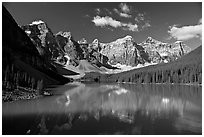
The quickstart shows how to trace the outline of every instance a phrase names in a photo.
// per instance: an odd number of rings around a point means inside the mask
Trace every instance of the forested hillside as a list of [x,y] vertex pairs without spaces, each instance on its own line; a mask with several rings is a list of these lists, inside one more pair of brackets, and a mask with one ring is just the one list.
[[[4,94],[8,94],[12,96],[13,93],[20,95],[26,93],[19,90],[20,88],[27,92],[32,92],[36,91],[41,92],[45,88],[51,85],[55,84],[66,83],[70,81],[70,79],[65,78],[57,73],[56,68],[48,61],[43,58],[39,55],[38,51],[30,39],[22,29],[18,25],[10,14],[3,5],[2,8],[2,81],[3,97],[4,99]],[[5,100],[9,100],[6,97],[5,96]],[[14,99],[9,99],[10,101]]]
[[201,46],[196,49],[188,54],[177,60],[173,62],[165,64],[165,63],[161,64],[133,70],[130,71],[117,74],[105,75],[100,74],[96,73],[91,73],[87,74],[84,78],[84,80],[107,81],[118,82],[123,82],[144,83],[184,83],[201,84],[202,82],[202,48]]

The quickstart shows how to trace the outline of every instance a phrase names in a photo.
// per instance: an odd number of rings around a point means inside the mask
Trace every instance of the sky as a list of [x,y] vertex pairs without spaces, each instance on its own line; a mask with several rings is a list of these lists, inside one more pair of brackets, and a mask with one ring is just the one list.
[[2,3],[11,14],[17,23],[20,25],[30,24],[33,20],[43,20],[54,33],[61,31],[70,31],[74,39],[77,41],[84,38],[90,43],[97,38],[100,42],[105,43],[111,42],[119,38],[125,37],[126,35],[130,35],[138,43],[144,41],[148,36],[163,42],[172,43],[176,41],[182,41],[192,49],[194,49],[202,44],[201,38],[202,36],[202,2],[174,2],[170,3],[164,2],[163,3],[157,2],[118,2],[74,2],[29,2],[25,3],[19,2]]

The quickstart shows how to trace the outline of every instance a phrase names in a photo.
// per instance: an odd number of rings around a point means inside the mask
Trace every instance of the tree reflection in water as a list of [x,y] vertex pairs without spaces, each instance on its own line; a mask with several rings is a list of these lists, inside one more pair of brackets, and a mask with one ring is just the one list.
[[[26,101],[20,101],[15,103],[3,104],[3,116],[7,117],[16,115],[20,116],[26,114],[34,116],[37,115],[42,117],[38,125],[39,129],[38,134],[115,134],[201,134],[202,125],[201,121],[202,115],[202,104],[201,87],[192,86],[170,85],[142,84],[138,85],[128,84],[90,84],[72,83],[53,89],[54,96],[25,102]],[[34,125],[30,133],[37,134],[33,132],[35,127]],[[71,86],[73,88],[67,88]]]

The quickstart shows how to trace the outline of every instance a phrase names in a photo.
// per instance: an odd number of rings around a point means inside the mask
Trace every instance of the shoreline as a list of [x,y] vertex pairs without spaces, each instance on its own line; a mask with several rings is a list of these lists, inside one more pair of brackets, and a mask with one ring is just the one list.
[[43,90],[43,94],[42,95],[38,93],[40,92],[38,91],[37,90],[25,87],[18,87],[18,89],[9,90],[5,89],[2,90],[2,101],[3,103],[8,102],[12,102],[20,100],[28,100],[40,98],[45,96],[49,96],[51,95],[47,90]]
[[141,83],[127,82],[117,82],[115,83],[122,84],[150,84],[163,85],[177,85],[190,86],[201,86],[202,88],[202,84],[198,84],[186,83]]

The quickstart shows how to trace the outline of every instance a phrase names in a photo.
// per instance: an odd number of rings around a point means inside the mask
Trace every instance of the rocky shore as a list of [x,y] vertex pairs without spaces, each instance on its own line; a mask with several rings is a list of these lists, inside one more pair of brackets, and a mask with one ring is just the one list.
[[43,91],[42,94],[39,94],[39,91],[38,91],[34,89],[22,87],[17,87],[19,88],[12,90],[14,91],[7,90],[3,90],[2,95],[2,101],[5,102],[9,102],[13,101],[22,100],[35,99],[40,97],[52,95],[47,91]]

